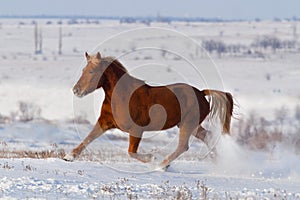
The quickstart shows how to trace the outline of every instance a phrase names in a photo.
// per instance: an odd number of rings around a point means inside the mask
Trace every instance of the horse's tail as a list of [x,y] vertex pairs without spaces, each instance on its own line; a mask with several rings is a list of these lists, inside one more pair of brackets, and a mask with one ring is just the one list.
[[222,123],[223,127],[223,133],[228,133],[229,135],[230,129],[230,124],[233,111],[233,98],[231,94],[230,93],[214,90],[203,90],[205,96],[209,96],[211,97],[210,100],[211,104],[210,115],[212,117],[216,117],[214,116],[219,115],[220,121]]

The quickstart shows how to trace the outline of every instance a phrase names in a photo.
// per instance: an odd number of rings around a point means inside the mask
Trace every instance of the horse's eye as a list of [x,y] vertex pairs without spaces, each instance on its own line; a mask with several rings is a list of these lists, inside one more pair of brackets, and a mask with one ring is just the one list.
[[90,74],[94,73],[92,72],[94,71],[89,71]]

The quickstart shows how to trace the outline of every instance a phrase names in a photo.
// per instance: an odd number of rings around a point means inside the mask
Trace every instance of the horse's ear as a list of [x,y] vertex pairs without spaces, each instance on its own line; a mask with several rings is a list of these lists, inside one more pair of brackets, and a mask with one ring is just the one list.
[[85,56],[88,61],[90,58],[89,54],[86,52],[85,51]]
[[96,57],[96,58],[100,60],[101,59],[101,55],[98,51]]

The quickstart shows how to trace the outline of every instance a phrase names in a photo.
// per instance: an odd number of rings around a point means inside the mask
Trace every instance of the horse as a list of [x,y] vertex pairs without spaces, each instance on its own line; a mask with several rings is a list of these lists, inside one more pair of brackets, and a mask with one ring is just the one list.
[[78,81],[73,88],[73,92],[77,97],[81,98],[91,93],[97,89],[103,88],[105,96],[101,109],[100,115],[92,130],[82,142],[69,153],[65,155],[64,160],[68,161],[72,161],[79,156],[82,151],[94,140],[102,135],[108,130],[117,128],[125,132],[129,133],[129,143],[128,152],[129,156],[143,162],[150,162],[154,158],[152,154],[142,154],[137,152],[144,131],[152,131],[165,130],[177,126],[179,129],[179,139],[177,147],[174,152],[167,156],[160,164],[161,169],[166,167],[189,148],[189,138],[192,135],[206,143],[205,137],[208,132],[200,125],[210,113],[210,117],[214,117],[219,116],[220,122],[222,126],[222,133],[230,133],[230,125],[233,109],[233,98],[231,93],[214,90],[205,89],[201,91],[189,84],[181,83],[159,86],[152,86],[147,84],[143,81],[130,75],[123,65],[115,57],[102,57],[99,52],[93,55],[89,55],[86,51],[85,55],[87,62]]

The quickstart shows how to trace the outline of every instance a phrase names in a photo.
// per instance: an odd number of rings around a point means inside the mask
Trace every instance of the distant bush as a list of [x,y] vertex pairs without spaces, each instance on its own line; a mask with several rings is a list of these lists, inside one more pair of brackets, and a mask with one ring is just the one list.
[[300,137],[299,133],[300,129],[300,107],[296,105],[295,112],[295,118],[290,118],[289,115],[290,112],[285,106],[275,110],[274,115],[274,120],[268,120],[254,113],[249,114],[246,119],[240,119],[233,127],[233,135],[235,135],[237,141],[240,145],[248,147],[249,149],[256,150],[273,151],[277,144],[279,143],[287,148],[291,148],[296,154],[300,154]]
[[7,116],[0,114],[0,124],[4,124],[13,122],[18,121],[23,122],[27,122],[31,121],[35,119],[39,119],[41,115],[41,108],[35,104],[23,101],[19,101],[21,102],[18,102],[18,110],[10,112],[10,116]]
[[207,52],[211,54],[216,53],[220,58],[222,55],[237,56],[247,56],[255,58],[265,58],[265,54],[270,52],[267,51],[270,50],[274,53],[278,50],[290,51],[294,50],[295,52],[297,49],[297,41],[295,40],[282,40],[275,36],[271,35],[264,35],[266,36],[259,37],[255,39],[254,40],[250,45],[237,44],[231,43],[232,44],[227,44],[220,40],[213,39],[207,40],[203,40],[202,42],[202,46]]
[[204,49],[210,53],[215,52],[220,56],[221,56],[221,54],[226,52],[227,48],[224,42],[216,40],[204,40],[203,42],[202,40],[202,45]]
[[292,49],[296,48],[296,46],[297,42],[293,40],[285,40],[281,42],[281,47],[285,49]]
[[273,146],[278,142],[282,142],[282,132],[277,129],[278,128],[273,128],[274,126],[269,121],[262,117],[258,117],[253,113],[252,112],[246,120],[242,119],[240,120],[236,126],[237,130],[236,134],[237,138],[237,142],[242,145],[254,150],[272,150]]
[[253,42],[253,46],[257,47],[261,47],[265,49],[270,48],[274,49],[273,50],[273,51],[277,51],[275,50],[281,48],[281,42],[277,37],[273,36],[262,36],[264,37],[260,37],[254,40],[256,41]]
[[268,36],[259,37],[254,40],[252,44],[253,47],[261,48],[266,49],[272,49],[274,53],[278,49],[292,49],[296,48],[296,44],[297,42],[293,40],[281,40],[275,36],[274,36],[266,35]]
[[10,122],[11,120],[11,118],[7,116],[5,116],[1,114],[0,115],[0,124],[5,124]]
[[36,105],[35,104],[23,101],[19,101],[21,102],[18,102],[18,110],[10,113],[9,121],[15,121],[28,122],[38,118],[40,118],[41,112],[41,108]]
[[30,121],[31,121],[36,118],[39,118],[41,113],[41,108],[36,105],[32,103],[21,101],[19,103],[19,121],[25,122]]

